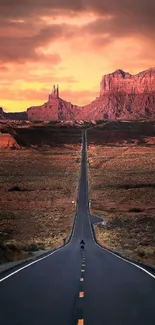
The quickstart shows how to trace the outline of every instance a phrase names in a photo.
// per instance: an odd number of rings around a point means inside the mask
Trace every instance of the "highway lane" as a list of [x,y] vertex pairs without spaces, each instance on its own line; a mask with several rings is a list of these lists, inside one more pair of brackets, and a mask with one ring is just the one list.
[[[116,324],[123,325],[151,325],[155,324],[155,279],[140,269],[118,258],[95,244],[90,225],[89,214],[87,173],[87,166],[86,133],[83,136],[83,143],[81,173],[78,198],[77,215],[75,226],[70,243],[50,256],[26,268],[0,283],[0,320],[2,325],[36,325],[73,325],[78,324],[78,319],[85,319],[80,324],[89,325],[112,325]],[[79,243],[82,238],[86,241],[85,254],[85,259],[82,266],[82,256]],[[78,296],[81,291],[81,298]]]
[[[85,219],[84,238],[86,241],[86,248],[85,252],[86,256],[86,265],[84,287],[85,297],[83,303],[83,316],[85,325],[103,325],[101,324],[112,325],[116,324],[123,325],[144,325],[148,324],[151,325],[155,324],[155,279],[137,267],[132,265],[131,264],[120,259],[116,256],[96,245],[93,239],[90,229],[86,220]],[[87,165],[85,162],[85,170],[84,174],[85,180],[86,192],[88,192],[87,177]],[[84,142],[85,150],[85,160],[87,160],[86,137]],[[90,212],[88,208],[87,213]]]

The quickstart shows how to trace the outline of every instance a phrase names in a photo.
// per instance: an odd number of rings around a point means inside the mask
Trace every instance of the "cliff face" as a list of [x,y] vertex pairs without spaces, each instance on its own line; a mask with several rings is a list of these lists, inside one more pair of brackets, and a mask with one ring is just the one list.
[[78,111],[78,106],[77,106],[65,101],[56,95],[56,96],[53,94],[51,94],[50,93],[48,102],[47,102],[40,106],[36,106],[30,107],[27,111],[29,121],[30,120],[47,120],[45,121],[52,120],[73,120],[75,119],[76,111]]
[[121,70],[117,70],[114,72],[110,74],[103,76],[102,80],[100,84],[100,96],[102,96],[109,93],[117,93],[134,94],[138,94],[149,93],[155,92],[155,68],[151,68],[136,75],[132,75]]
[[30,107],[27,111],[29,121],[30,120],[58,120],[58,100],[56,98],[52,98],[54,99],[50,102],[44,103],[43,105],[39,106],[34,106]]
[[112,94],[107,94],[100,97],[88,105],[85,106],[82,111],[78,114],[76,118],[79,119],[97,120],[104,119],[114,119],[112,120],[118,119],[133,120],[143,118],[155,118],[155,95],[139,94],[141,95],[125,94],[120,93],[114,94],[110,93]]
[[[100,84],[100,96],[94,101],[88,105],[84,106],[83,113],[86,119],[130,119],[132,120],[142,118],[155,118],[155,68],[150,69],[136,75],[132,75],[121,70],[117,70],[110,74],[104,76]],[[79,116],[80,118],[83,116]]]

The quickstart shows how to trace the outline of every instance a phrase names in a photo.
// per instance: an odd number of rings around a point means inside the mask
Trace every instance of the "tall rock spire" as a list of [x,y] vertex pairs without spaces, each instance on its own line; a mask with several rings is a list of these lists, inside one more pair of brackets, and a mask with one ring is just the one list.
[[59,97],[59,88],[57,84],[57,86],[56,92],[58,99]]
[[55,97],[56,93],[56,88],[54,84],[53,89],[53,94]]

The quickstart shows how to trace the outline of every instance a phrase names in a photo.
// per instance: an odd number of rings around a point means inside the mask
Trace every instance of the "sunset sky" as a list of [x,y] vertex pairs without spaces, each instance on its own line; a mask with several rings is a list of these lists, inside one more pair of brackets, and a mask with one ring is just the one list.
[[99,93],[99,86],[102,75],[106,74],[120,68],[133,74],[151,67],[155,67],[155,0],[149,0],[68,0],[0,0],[0,74],[1,78],[0,87],[0,105],[7,111],[22,111],[33,105],[41,104],[45,102],[54,84],[59,84],[60,92],[60,97],[75,104],[86,104],[93,100]]

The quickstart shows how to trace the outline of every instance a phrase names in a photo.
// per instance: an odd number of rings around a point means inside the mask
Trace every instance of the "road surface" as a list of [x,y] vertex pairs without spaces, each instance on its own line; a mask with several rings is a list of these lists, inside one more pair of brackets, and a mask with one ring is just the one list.
[[[83,143],[81,168],[81,172],[79,186],[77,211],[71,241],[63,248],[53,253],[49,256],[30,265],[5,278],[0,278],[0,325],[6,325],[98,325],[155,325],[155,278],[139,268],[123,260],[101,248],[95,243],[90,225],[89,214],[87,172],[87,165],[86,134],[84,133],[82,139]],[[86,244],[84,254],[80,251],[80,242],[83,238]]]

